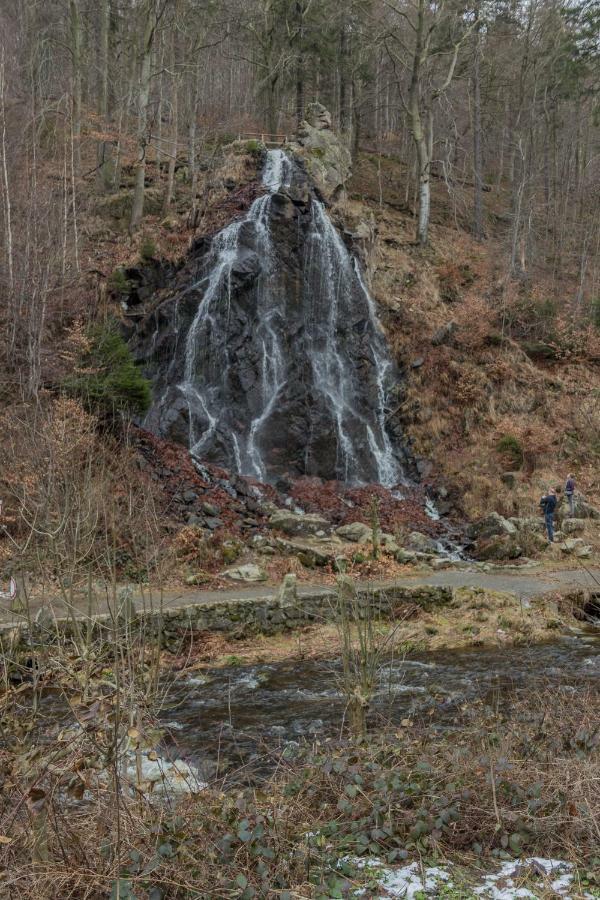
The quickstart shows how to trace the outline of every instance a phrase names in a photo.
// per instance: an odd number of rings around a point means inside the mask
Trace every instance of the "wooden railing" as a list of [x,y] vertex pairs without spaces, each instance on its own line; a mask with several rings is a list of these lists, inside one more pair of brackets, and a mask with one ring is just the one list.
[[288,136],[285,134],[276,134],[264,132],[240,132],[237,140],[250,140],[254,139],[259,140],[266,145],[271,144],[277,146],[285,144]]

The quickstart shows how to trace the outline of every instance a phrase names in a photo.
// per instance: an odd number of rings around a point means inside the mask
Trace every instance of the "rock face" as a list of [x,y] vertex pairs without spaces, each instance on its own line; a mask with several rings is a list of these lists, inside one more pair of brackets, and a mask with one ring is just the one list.
[[290,144],[289,150],[303,162],[306,170],[315,184],[321,196],[328,202],[335,201],[343,194],[344,187],[351,174],[351,155],[349,150],[340,140],[332,128],[331,114],[319,103],[311,103],[307,108],[305,120],[301,123],[295,141]]
[[186,444],[196,457],[262,481],[306,474],[353,483],[377,482],[393,486],[409,463],[396,410],[402,389],[358,262],[351,255],[314,192],[305,172],[279,149],[268,152],[263,173],[264,194],[254,201],[247,213],[211,239],[199,239],[160,303],[138,324],[130,346],[153,383],[153,403],[144,423],[151,432]]

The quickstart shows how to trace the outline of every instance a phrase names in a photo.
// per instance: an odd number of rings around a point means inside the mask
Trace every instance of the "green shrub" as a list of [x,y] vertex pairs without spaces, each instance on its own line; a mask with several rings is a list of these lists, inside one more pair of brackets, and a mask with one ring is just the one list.
[[112,273],[109,280],[109,285],[111,290],[116,293],[125,294],[129,294],[131,290],[131,282],[126,276],[124,271],[121,267],[117,267]]
[[248,153],[255,155],[259,155],[263,150],[264,146],[259,140],[255,139],[251,139],[246,142],[246,146],[245,148]]
[[517,438],[513,435],[508,434],[501,437],[497,444],[497,451],[508,459],[514,468],[519,468],[523,465],[524,454],[523,447]]
[[128,346],[118,329],[117,323],[113,321],[106,324],[93,326],[88,333],[88,347],[79,360],[75,371],[63,381],[63,387],[68,393],[81,399],[86,407],[105,414],[114,415],[118,413],[133,414],[144,414],[149,407],[151,400],[151,391],[149,382],[136,367]]
[[156,257],[157,251],[156,245],[153,239],[148,235],[143,235],[140,246],[140,259],[144,262],[150,262]]

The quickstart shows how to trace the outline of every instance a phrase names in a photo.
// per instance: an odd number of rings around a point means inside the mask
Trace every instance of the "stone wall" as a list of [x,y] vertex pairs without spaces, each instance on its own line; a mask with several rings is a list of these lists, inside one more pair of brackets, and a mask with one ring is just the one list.
[[[137,611],[129,620],[121,619],[115,622],[109,614],[94,616],[91,621],[81,620],[81,630],[87,635],[91,629],[94,638],[110,641],[129,632],[145,633],[150,640],[160,639],[166,647],[192,633],[209,631],[225,633],[239,639],[257,633],[274,634],[296,629],[306,625],[333,621],[336,617],[337,594],[333,590],[321,589],[292,599],[267,596],[260,598],[234,598],[189,604],[166,610],[161,614],[158,610]],[[453,589],[435,586],[409,587],[390,586],[358,591],[358,614],[370,604],[376,617],[389,617],[400,604],[413,603],[427,609],[449,604],[453,598]],[[29,646],[33,643],[53,641],[59,635],[65,638],[74,637],[75,626],[70,619],[52,619],[48,612],[44,610],[44,616],[39,616],[31,632],[26,625],[0,625],[0,643],[5,652]]]

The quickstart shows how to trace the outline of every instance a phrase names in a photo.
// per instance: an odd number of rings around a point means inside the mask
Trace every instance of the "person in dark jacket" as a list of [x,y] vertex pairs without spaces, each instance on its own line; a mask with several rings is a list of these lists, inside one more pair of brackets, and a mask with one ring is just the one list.
[[556,490],[550,489],[548,493],[541,498],[540,505],[544,513],[545,523],[549,542],[554,542],[554,515],[557,504],[557,497]]
[[565,495],[567,499],[569,506],[569,515],[574,518],[575,515],[575,503],[574,499],[576,486],[575,480],[572,474],[569,474],[566,481],[565,490]]

